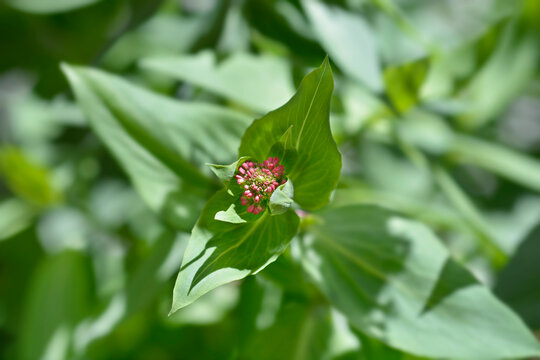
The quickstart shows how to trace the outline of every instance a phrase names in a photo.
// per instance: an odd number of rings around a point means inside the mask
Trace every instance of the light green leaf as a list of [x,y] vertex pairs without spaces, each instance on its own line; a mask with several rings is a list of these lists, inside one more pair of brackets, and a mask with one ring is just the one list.
[[468,110],[457,119],[466,127],[473,129],[481,127],[505,110],[508,106],[530,81],[536,72],[540,53],[538,49],[538,36],[535,32],[524,33],[511,23],[504,31],[492,56],[486,64],[473,76],[468,85],[459,95],[459,99],[469,105]]
[[[244,278],[249,275],[256,273],[275,260],[284,250],[297,231],[299,220],[296,214],[291,210],[280,216],[269,216],[267,210],[259,215],[254,215],[244,212],[236,214],[245,221],[222,221],[222,216],[226,220],[230,220],[228,209],[237,197],[230,194],[227,190],[223,189],[215,194],[207,203],[192,233],[174,289],[171,313],[191,303],[212,289],[230,282]],[[224,211],[220,217],[215,215]]]
[[388,95],[394,105],[400,113],[404,113],[412,107],[416,105],[418,101],[420,90],[427,73],[429,62],[425,59],[410,63],[386,68],[384,72],[384,81]]
[[440,242],[429,229],[420,224],[379,208],[356,205],[330,209],[321,214],[320,223],[312,227],[304,242],[305,248],[303,265],[334,306],[344,314],[352,325],[363,332],[393,347],[421,356],[451,358],[516,358],[540,355],[540,345],[520,319],[498,300],[466,270],[453,260]]
[[17,198],[12,198],[0,202],[0,241],[7,239],[28,227],[34,217],[36,212],[34,208],[27,203]]
[[361,16],[341,10],[337,7],[330,7],[321,2],[310,0],[306,0],[302,3],[308,17],[323,47],[345,74],[362,83],[375,92],[380,92],[383,88],[383,82],[377,50],[377,45],[373,33],[368,24]]
[[[239,150],[240,156],[250,156],[260,161],[264,160],[269,156],[283,155],[281,163],[285,165],[285,173],[293,182],[295,186],[295,193],[294,200],[301,206],[307,209],[318,208],[328,203],[330,195],[337,183],[341,167],[341,157],[331,133],[329,123],[329,109],[333,85],[333,78],[328,59],[325,59],[321,66],[306,76],[303,80],[296,94],[283,106],[254,121],[244,134]],[[293,144],[291,148],[286,144]]]
[[238,52],[217,65],[214,52],[206,51],[195,55],[191,55],[148,58],[141,61],[141,66],[146,69],[157,71],[181,80],[186,81],[238,103],[258,112],[267,112],[283,104],[294,93],[290,65],[282,59],[268,55],[255,56]]
[[34,205],[41,206],[46,206],[56,204],[61,201],[63,196],[55,187],[50,171],[46,168],[36,163],[26,155],[23,151],[18,148],[10,146],[0,147],[0,178],[13,193]]
[[270,199],[269,206],[272,215],[277,215],[285,213],[291,206],[293,202],[294,192],[294,187],[291,180],[289,180],[284,184],[279,186],[273,193]]
[[248,157],[243,157],[233,163],[228,165],[212,164],[206,164],[210,169],[220,180],[227,188],[229,185],[231,180],[235,174],[239,167],[243,162],[248,160]]
[[249,122],[249,118],[232,111],[212,105],[174,101],[135,86],[119,78],[97,70],[63,65],[63,69],[69,80],[79,103],[89,119],[91,125],[96,133],[118,160],[130,177],[136,188],[148,205],[175,226],[182,229],[189,229],[195,221],[197,215],[202,207],[202,198],[218,186],[205,163],[209,162],[230,163],[235,157],[235,147],[239,138]]
[[540,162],[530,156],[500,145],[469,136],[464,135],[456,136],[451,148],[448,154],[458,162],[478,166],[517,183],[536,191],[540,191]]
[[95,3],[101,0],[8,0],[7,3],[11,6],[17,9],[31,13],[42,14],[49,14],[69,11]]

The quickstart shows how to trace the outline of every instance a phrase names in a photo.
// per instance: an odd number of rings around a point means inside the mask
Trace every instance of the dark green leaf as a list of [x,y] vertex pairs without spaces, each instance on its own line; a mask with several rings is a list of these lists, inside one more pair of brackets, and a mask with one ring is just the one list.
[[298,302],[289,301],[282,305],[275,317],[274,322],[269,326],[254,332],[245,345],[240,359],[281,360],[303,360],[322,359],[326,351],[331,333],[331,323],[328,308],[324,306]]
[[284,250],[297,231],[299,220],[296,214],[291,210],[281,216],[272,216],[266,211],[259,215],[248,214],[245,210],[239,213],[229,207],[237,201],[235,196],[224,189],[214,195],[207,203],[192,233],[174,289],[171,313],[189,304],[212,289],[227,283],[244,278],[261,270],[267,265],[275,260]]
[[540,329],[540,270],[538,264],[538,257],[540,253],[540,225],[537,225],[528,235],[518,249],[514,256],[500,274],[495,290],[496,294],[516,311],[526,321],[528,325],[535,329]]
[[[254,121],[244,134],[239,152],[241,156],[250,156],[260,161],[268,157],[284,154],[282,163],[285,167],[286,175],[293,181],[295,188],[294,200],[301,206],[307,209],[318,208],[328,203],[330,195],[337,183],[341,167],[341,157],[331,133],[329,123],[329,109],[333,85],[333,75],[327,58],[322,65],[304,78],[296,94],[285,105],[261,118]],[[292,144],[293,148],[288,148],[287,143]]]
[[352,325],[363,332],[393,347],[421,356],[452,358],[512,358],[540,355],[540,345],[520,319],[492,295],[489,291],[454,261],[436,237],[423,225],[403,218],[391,212],[374,207],[364,206],[348,206],[331,209],[321,214],[321,224],[313,226],[305,242],[304,266],[332,303],[345,314]]

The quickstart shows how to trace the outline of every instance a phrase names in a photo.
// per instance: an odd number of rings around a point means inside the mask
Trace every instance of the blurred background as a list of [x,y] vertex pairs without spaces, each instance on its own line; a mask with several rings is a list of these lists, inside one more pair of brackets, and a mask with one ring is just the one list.
[[[329,55],[336,80],[331,115],[332,129],[345,163],[335,203],[372,203],[394,209],[425,222],[443,238],[452,253],[522,317],[531,329],[540,331],[540,196],[540,1],[531,0],[336,0],[330,1],[266,0],[2,0],[0,10],[0,359],[414,359],[354,332],[340,315],[333,311],[328,329],[309,327],[314,304],[326,303],[288,254],[258,276],[219,288],[168,318],[174,281],[196,213],[183,224],[185,231],[180,233],[143,201],[126,174],[88,124],[59,65],[63,62],[100,68],[156,94],[185,101],[211,102],[255,118],[288,101],[304,75]],[[305,333],[317,331],[330,342],[323,347],[303,349]]]

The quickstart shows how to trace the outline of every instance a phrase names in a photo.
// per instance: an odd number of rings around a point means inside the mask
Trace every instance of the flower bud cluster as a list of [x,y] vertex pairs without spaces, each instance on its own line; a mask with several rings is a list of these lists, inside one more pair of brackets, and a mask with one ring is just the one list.
[[279,185],[283,184],[287,181],[284,177],[285,170],[283,165],[279,165],[279,158],[275,157],[270,157],[262,163],[255,163],[251,161],[246,161],[239,167],[238,172],[235,177],[239,186],[243,187],[244,191],[241,197],[241,204],[247,206],[247,212],[252,213],[256,215],[262,212],[265,208],[272,194]]

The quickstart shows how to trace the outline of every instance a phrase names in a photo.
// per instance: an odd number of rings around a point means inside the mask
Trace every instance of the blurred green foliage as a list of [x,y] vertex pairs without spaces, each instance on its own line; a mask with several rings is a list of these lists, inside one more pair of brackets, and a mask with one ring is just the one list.
[[[420,343],[402,340],[424,324],[387,313],[389,327],[406,322],[412,326],[386,337],[378,335],[380,316],[362,295],[362,283],[377,296],[395,296],[416,305],[395,287],[373,281],[359,263],[383,262],[406,236],[381,238],[387,246],[350,242],[358,235],[347,224],[359,223],[367,233],[387,233],[377,222],[380,209],[339,224],[363,205],[377,205],[427,224],[444,245],[425,255],[429,270],[447,252],[455,256],[446,273],[427,273],[437,303],[442,295],[477,282],[486,285],[536,333],[540,330],[540,267],[538,263],[540,208],[540,1],[534,0],[158,0],[5,0],[0,3],[0,295],[0,357],[4,359],[421,359],[394,348],[419,353]],[[234,162],[243,132],[253,120],[286,103],[303,77],[329,54],[335,81],[329,121],[343,161],[341,176],[330,205],[343,208],[302,218],[300,235],[276,262],[256,276],[219,287],[169,317],[172,289],[192,228],[206,201],[219,186],[204,163]],[[454,268],[459,262],[477,277],[448,289],[435,287],[443,275],[463,280]],[[473,304],[489,296],[474,286],[459,294],[460,301]],[[323,249],[317,270],[301,254],[311,248]],[[368,246],[364,260],[337,257],[334,252],[352,254],[358,246]],[[522,329],[515,325],[504,340],[516,345]],[[305,228],[319,229],[318,236],[301,241]],[[337,217],[333,229],[318,222],[326,217]],[[477,309],[476,317],[488,319],[491,307]],[[466,326],[458,338],[480,336]],[[400,282],[400,269],[383,275]],[[348,292],[333,291],[343,283],[353,283]],[[435,328],[455,328],[453,318]],[[357,331],[372,320],[374,331]],[[429,343],[433,352],[449,344]],[[416,222],[411,233],[426,233]],[[340,241],[324,241],[325,234]],[[492,326],[503,328],[514,320]]]

